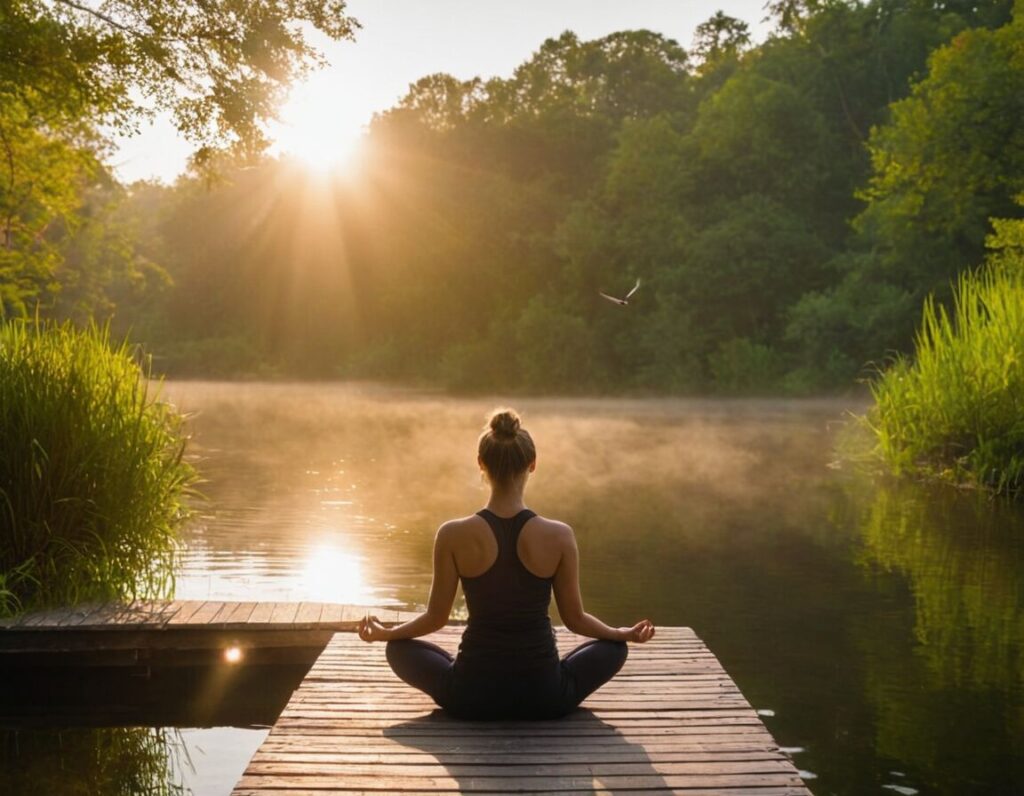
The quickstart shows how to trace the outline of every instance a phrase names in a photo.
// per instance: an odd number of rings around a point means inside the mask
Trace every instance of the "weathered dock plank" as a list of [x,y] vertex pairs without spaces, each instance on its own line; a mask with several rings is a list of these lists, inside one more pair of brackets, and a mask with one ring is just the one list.
[[223,628],[312,629],[334,631],[351,631],[366,613],[372,613],[387,623],[403,621],[417,614],[384,607],[369,607],[317,602],[247,602],[183,600],[179,601],[139,601],[127,604],[109,603],[62,608],[26,613],[17,617],[0,620],[0,636],[5,631],[34,631],[40,633],[69,629],[107,631],[116,629],[130,631],[145,628]]
[[[332,639],[288,704],[237,785],[233,796],[284,796],[373,793],[654,793],[683,792],[691,796],[808,796],[809,791],[736,686],[704,644],[688,628],[660,628],[655,641],[634,647],[620,675],[585,701],[584,709],[558,721],[466,722],[440,713],[426,696],[402,684],[386,665],[382,645],[366,645],[352,634],[338,634]],[[457,646],[461,629],[448,627],[429,639],[452,651]],[[558,641],[563,653],[583,640],[559,628]]]
[[353,631],[359,619],[369,611],[389,622],[404,621],[416,614],[385,608],[369,608],[317,602],[234,602],[211,600],[186,600],[178,601],[140,601],[127,604],[108,603],[34,612],[0,621],[0,666],[30,666],[40,664],[63,666],[161,664],[209,664],[228,647],[239,647],[249,663],[311,662],[336,631]]

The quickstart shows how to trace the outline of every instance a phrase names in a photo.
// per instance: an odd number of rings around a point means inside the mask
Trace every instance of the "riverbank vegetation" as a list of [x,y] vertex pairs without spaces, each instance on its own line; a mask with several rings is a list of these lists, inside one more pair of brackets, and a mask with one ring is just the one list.
[[865,420],[875,435],[878,451],[896,472],[921,472],[959,482],[973,483],[1000,492],[1018,494],[1024,487],[1024,236],[1024,221],[998,223],[998,233],[992,239],[993,255],[985,268],[960,276],[949,312],[930,297],[925,307],[912,358],[899,358],[872,386],[875,405]]
[[179,529],[187,514],[186,499],[196,476],[184,457],[183,419],[171,405],[160,401],[128,344],[112,344],[107,331],[94,327],[79,331],[70,324],[10,321],[0,325],[0,543],[0,616],[44,605],[71,605],[82,601],[170,595]]
[[[25,125],[0,190],[10,232],[0,275],[3,313],[111,319],[115,329],[147,345],[159,370],[180,376],[253,375],[380,378],[441,384],[458,389],[579,392],[802,393],[850,389],[867,364],[910,349],[924,298],[948,306],[953,280],[981,263],[990,218],[1014,218],[1024,174],[1022,11],[1007,0],[962,4],[899,0],[769,3],[773,30],[756,44],[745,22],[718,12],[701,25],[687,47],[651,31],[625,31],[587,42],[569,32],[550,38],[508,77],[424,76],[394,107],[375,117],[355,165],[326,175],[262,154],[258,120],[272,111],[271,100],[242,107],[239,131],[205,147],[195,169],[172,185],[119,185],[103,166],[105,149],[90,138],[52,140],[56,126]],[[8,64],[0,75],[5,130],[24,114],[24,80]],[[29,198],[53,164],[63,164],[61,203],[15,203],[17,184]],[[642,285],[627,307],[614,306],[597,293],[625,294],[638,278]],[[76,121],[98,136],[100,110],[78,109]],[[211,123],[234,118],[225,107],[202,118]],[[239,64],[252,56],[243,46],[233,56]],[[46,163],[32,155],[51,145]],[[29,29],[48,14],[38,7]],[[355,24],[328,32],[349,36]]]
[[181,771],[187,759],[183,741],[177,731],[159,728],[137,727],[82,728],[69,729],[0,729],[0,787],[4,792],[24,796],[46,796],[59,793],[71,796],[93,796],[97,794],[144,794],[148,796],[185,796],[191,792],[182,781]]

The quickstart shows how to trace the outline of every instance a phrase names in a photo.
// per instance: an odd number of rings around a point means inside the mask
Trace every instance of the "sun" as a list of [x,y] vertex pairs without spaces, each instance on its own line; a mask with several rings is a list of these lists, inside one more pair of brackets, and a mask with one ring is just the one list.
[[319,73],[306,82],[294,86],[280,110],[279,120],[268,125],[268,133],[275,144],[271,151],[279,155],[299,159],[312,170],[322,172],[345,169],[357,161],[363,139],[365,120],[361,118],[358,110],[347,104],[344,90],[325,73]]

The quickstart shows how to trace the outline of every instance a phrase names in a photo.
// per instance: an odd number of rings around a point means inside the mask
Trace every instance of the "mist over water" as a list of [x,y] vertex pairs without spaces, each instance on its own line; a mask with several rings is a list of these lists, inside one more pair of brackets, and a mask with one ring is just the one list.
[[[944,488],[873,478],[834,465],[835,435],[855,405],[836,401],[764,401],[519,399],[512,402],[538,445],[538,466],[526,496],[532,509],[572,524],[579,539],[585,607],[611,623],[626,624],[647,616],[660,625],[690,625],[706,640],[755,707],[782,746],[793,747],[797,767],[817,775],[810,784],[817,794],[892,793],[891,785],[927,793],[1024,793],[1024,515],[1018,506]],[[428,595],[432,537],[441,521],[480,509],[488,497],[476,464],[476,440],[490,409],[508,402],[498,398],[459,399],[367,385],[167,383],[165,396],[193,414],[191,451],[206,479],[201,515],[189,531],[176,593],[182,598],[312,600],[422,607]]]
[[[488,493],[476,463],[477,438],[491,409],[503,403],[498,399],[457,399],[363,386],[179,382],[166,386],[166,396],[191,414],[192,452],[205,478],[201,516],[191,529],[178,596],[198,598],[240,596],[257,584],[269,599],[321,599],[304,566],[312,550],[344,560],[345,569],[330,585],[346,602],[424,604],[426,595],[413,587],[429,585],[430,547],[436,526],[447,519],[472,513],[485,504]],[[758,516],[766,511],[798,524],[803,507],[792,499],[791,488],[828,477],[828,427],[842,421],[846,405],[832,402],[741,402],[524,399],[514,402],[538,446],[538,468],[529,485],[526,502],[538,512],[573,524],[582,546],[619,554],[663,538],[675,548],[732,545],[757,532]]]

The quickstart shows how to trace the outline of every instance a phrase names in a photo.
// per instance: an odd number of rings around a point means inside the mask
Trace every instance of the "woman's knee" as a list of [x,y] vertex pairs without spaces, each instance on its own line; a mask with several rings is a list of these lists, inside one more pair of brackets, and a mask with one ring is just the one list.
[[608,656],[614,667],[616,673],[621,669],[628,657],[628,646],[626,642],[622,641],[607,641],[608,649]]
[[390,666],[394,669],[405,661],[415,646],[412,640],[406,639],[400,640],[393,640],[386,642],[385,651],[386,658]]

